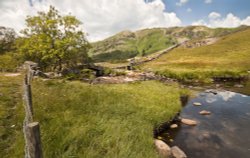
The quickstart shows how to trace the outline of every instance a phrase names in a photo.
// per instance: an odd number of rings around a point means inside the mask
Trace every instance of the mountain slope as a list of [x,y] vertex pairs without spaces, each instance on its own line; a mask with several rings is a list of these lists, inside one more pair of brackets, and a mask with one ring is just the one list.
[[97,62],[101,62],[106,61],[110,62],[115,61],[123,61],[130,58],[137,56],[145,56],[156,52],[160,50],[165,49],[176,44],[176,43],[180,43],[187,40],[201,39],[205,39],[211,37],[217,37],[226,35],[236,31],[245,29],[245,26],[239,27],[240,28],[229,29],[223,28],[213,29],[203,26],[190,26],[186,27],[159,28],[157,28],[140,30],[135,32],[128,31],[124,31],[102,41],[97,42],[92,44],[93,48],[89,52],[90,56]]
[[165,75],[171,77],[177,78],[183,80],[191,80],[193,79],[204,80],[208,79],[212,77],[221,77],[219,76],[231,77],[229,76],[235,77],[239,76],[246,75],[250,68],[250,28],[247,28],[244,30],[221,37],[216,43],[209,45],[202,46],[193,48],[184,47],[180,47],[164,55],[160,58],[154,61],[147,63],[142,67],[145,69],[149,69]]

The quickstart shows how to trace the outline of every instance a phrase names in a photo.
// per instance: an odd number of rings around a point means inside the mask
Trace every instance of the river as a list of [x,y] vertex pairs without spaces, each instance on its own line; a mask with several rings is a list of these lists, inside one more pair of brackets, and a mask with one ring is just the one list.
[[[180,115],[182,118],[186,118],[195,120],[199,123],[195,126],[190,126],[179,124],[178,128],[170,129],[162,134],[163,139],[171,146],[177,145],[186,153],[188,157],[193,158],[248,158],[250,154],[250,96],[237,93],[229,91],[220,90],[212,93],[207,91],[199,93],[195,98],[190,99],[185,107],[184,106]],[[211,111],[211,115],[200,115],[199,112],[203,110]],[[202,104],[201,106],[194,106],[193,103],[198,102]]]

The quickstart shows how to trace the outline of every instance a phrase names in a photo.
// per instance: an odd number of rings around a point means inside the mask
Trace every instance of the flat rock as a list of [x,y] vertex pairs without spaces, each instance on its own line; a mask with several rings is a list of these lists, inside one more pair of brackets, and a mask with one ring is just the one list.
[[20,73],[8,73],[3,75],[6,77],[13,77],[20,76],[22,74]]
[[237,85],[234,85],[234,87],[239,88],[243,88],[244,86],[239,84],[235,84]]
[[172,154],[171,153],[171,149],[166,143],[161,140],[156,139],[155,138],[154,143],[156,147],[157,151],[159,154],[161,158],[170,158]]
[[197,106],[201,106],[202,104],[198,102],[194,102],[193,105]]
[[199,112],[199,114],[204,115],[210,115],[212,113],[209,111],[203,110]]
[[173,124],[169,127],[172,129],[177,128],[179,126],[177,124]]
[[187,158],[187,156],[179,147],[175,146],[171,148],[171,150],[173,158]]
[[188,125],[193,126],[197,125],[197,122],[195,120],[187,119],[183,118],[182,120],[181,118],[181,122],[184,124]]
[[217,91],[212,89],[209,89],[204,92],[206,93],[211,93],[215,95],[218,93]]

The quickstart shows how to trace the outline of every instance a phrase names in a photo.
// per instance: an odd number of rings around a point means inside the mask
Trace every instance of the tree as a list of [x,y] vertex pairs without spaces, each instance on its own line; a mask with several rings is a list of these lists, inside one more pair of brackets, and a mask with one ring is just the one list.
[[16,34],[14,30],[15,29],[3,27],[0,27],[0,55],[4,54],[4,53],[13,51],[13,46],[16,36]]
[[54,7],[50,6],[49,12],[38,12],[38,15],[33,17],[27,16],[26,22],[27,28],[21,31],[23,37],[17,40],[17,49],[22,55],[25,60],[31,60],[38,63],[42,68],[51,67],[60,71],[61,71],[63,66],[72,66],[80,62],[86,62],[88,59],[87,51],[90,45],[86,39],[86,35],[80,28],[81,22],[73,16],[69,15],[63,16],[59,15],[59,12]]

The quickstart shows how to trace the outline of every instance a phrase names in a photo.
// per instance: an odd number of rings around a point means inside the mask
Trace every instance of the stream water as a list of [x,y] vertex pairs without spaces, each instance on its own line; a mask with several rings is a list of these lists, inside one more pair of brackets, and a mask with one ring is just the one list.
[[[216,93],[206,92],[201,93],[195,98],[189,100],[187,104],[183,109],[180,115],[182,118],[186,118],[195,120],[199,123],[195,126],[189,126],[181,124],[177,128],[166,131],[162,136],[167,143],[171,146],[177,145],[186,153],[188,157],[193,158],[249,158],[250,156],[250,96],[245,95],[228,91],[217,91]],[[205,116],[198,113],[203,110],[211,111],[211,114]],[[198,102],[202,104],[201,106],[194,106],[193,103]]]

